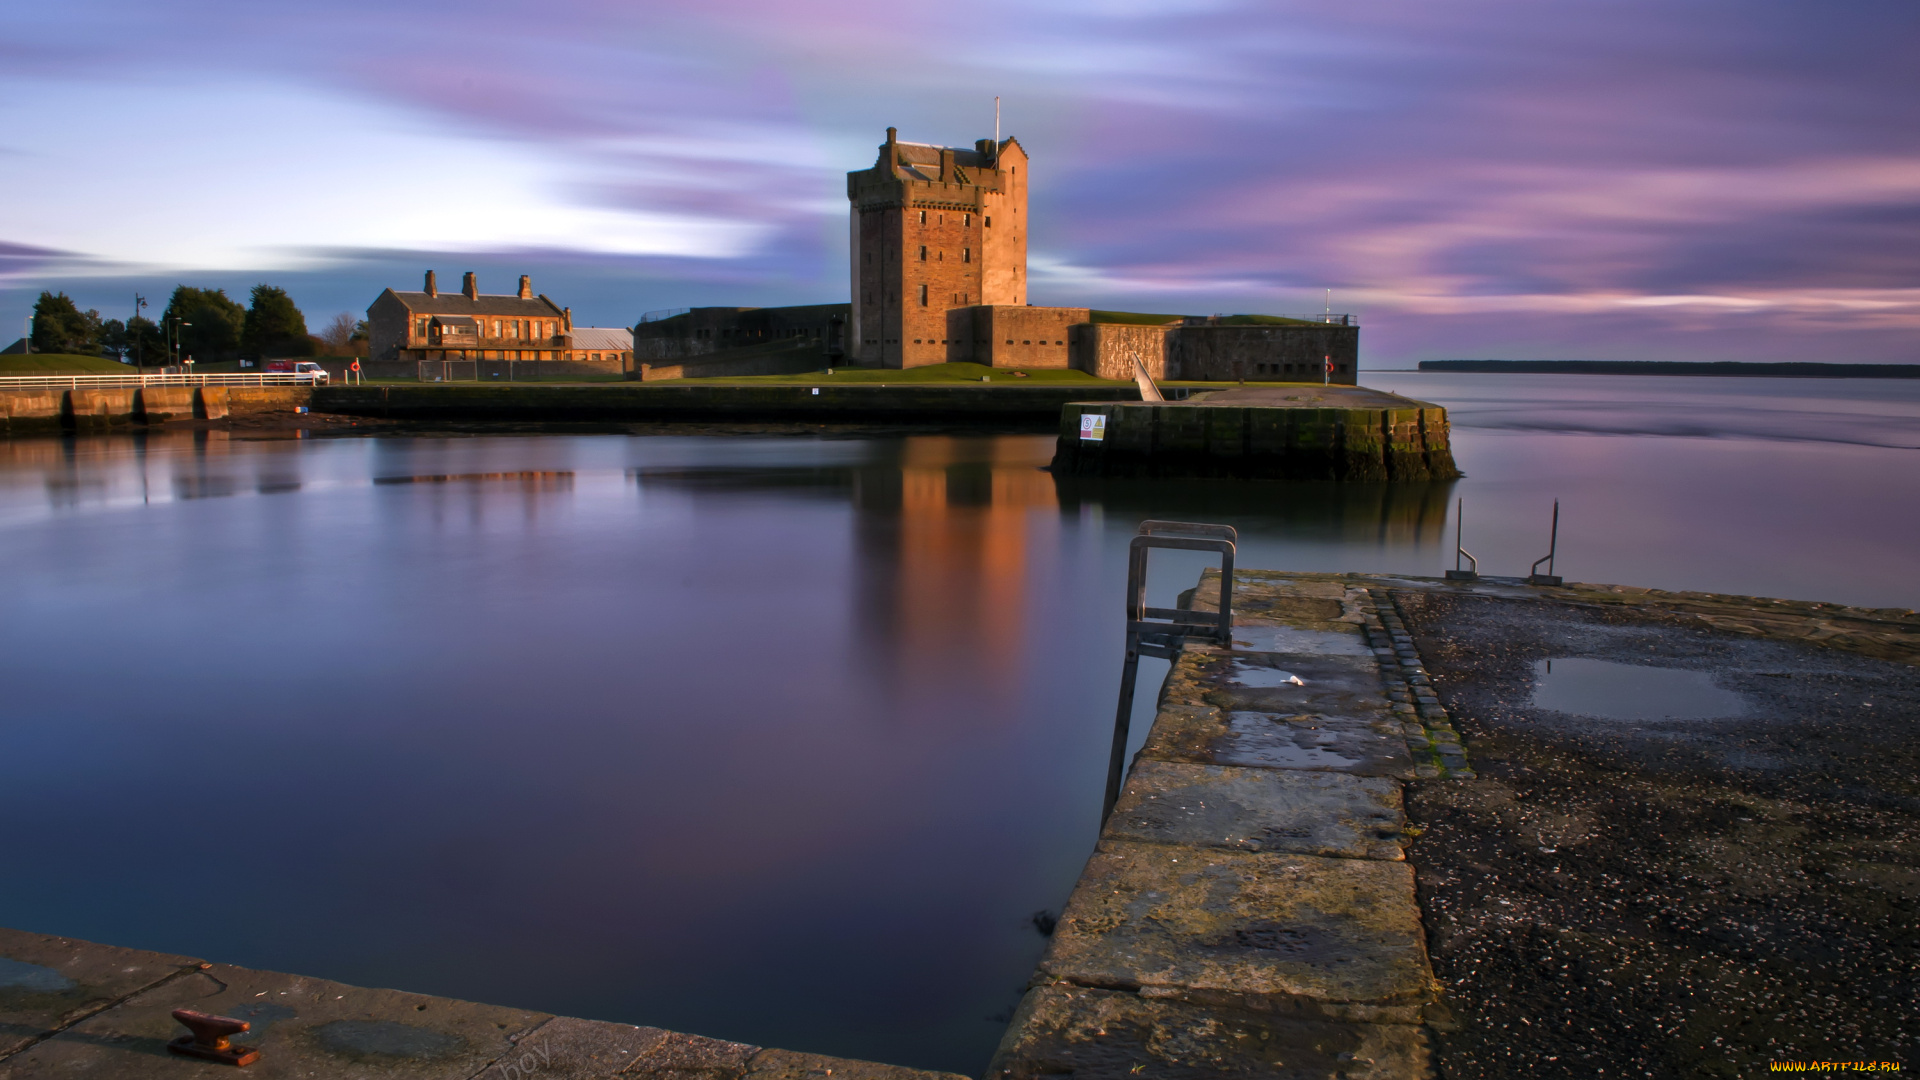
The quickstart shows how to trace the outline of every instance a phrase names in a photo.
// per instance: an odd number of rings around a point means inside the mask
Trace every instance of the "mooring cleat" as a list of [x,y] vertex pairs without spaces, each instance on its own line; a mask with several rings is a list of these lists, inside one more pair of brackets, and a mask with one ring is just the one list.
[[204,1013],[189,1009],[175,1009],[171,1015],[191,1031],[193,1035],[180,1037],[166,1044],[172,1053],[244,1068],[260,1057],[260,1049],[253,1047],[234,1047],[230,1045],[230,1037],[250,1030],[250,1022]]

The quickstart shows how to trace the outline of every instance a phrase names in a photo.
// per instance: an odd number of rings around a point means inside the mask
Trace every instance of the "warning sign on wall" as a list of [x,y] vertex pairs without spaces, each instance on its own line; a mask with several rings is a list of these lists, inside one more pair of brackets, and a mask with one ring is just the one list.
[[1107,417],[1102,414],[1085,413],[1081,417],[1080,438],[1084,440],[1103,441]]

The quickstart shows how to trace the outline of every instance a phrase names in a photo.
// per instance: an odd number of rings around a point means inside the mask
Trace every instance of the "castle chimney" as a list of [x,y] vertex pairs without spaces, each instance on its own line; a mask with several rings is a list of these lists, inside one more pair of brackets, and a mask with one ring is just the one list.
[[437,298],[438,295],[434,270],[428,270],[425,274],[424,290],[427,296],[431,298]]
[[530,275],[522,275],[519,280],[518,297],[522,299],[533,299]]
[[462,293],[470,300],[477,300],[478,295],[477,282],[477,275],[473,272],[466,272],[463,277]]
[[953,149],[943,147],[940,152],[940,181],[945,182],[954,182],[955,157]]

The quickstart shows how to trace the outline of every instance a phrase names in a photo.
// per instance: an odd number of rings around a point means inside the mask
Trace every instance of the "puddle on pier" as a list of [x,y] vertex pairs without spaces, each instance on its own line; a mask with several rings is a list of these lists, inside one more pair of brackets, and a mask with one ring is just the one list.
[[1609,720],[1678,720],[1738,717],[1748,712],[1743,696],[1716,686],[1706,672],[1626,664],[1587,658],[1561,658],[1534,662],[1533,706],[1570,714]]
[[1373,655],[1359,635],[1332,631],[1304,630],[1281,626],[1238,625],[1233,628],[1233,648],[1239,651],[1368,656]]
[[1235,660],[1229,678],[1232,683],[1249,688],[1268,688],[1306,685],[1303,679],[1289,671]]
[[1340,769],[1359,764],[1363,758],[1346,756],[1333,749],[1353,734],[1312,722],[1321,718],[1304,716],[1292,719],[1277,714],[1249,711],[1234,711],[1229,714],[1229,733],[1226,739],[1236,764],[1309,769]]

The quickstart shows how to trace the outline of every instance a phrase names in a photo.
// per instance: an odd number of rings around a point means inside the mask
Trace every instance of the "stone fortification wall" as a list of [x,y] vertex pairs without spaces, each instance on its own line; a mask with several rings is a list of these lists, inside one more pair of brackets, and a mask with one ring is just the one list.
[[972,362],[1002,368],[1059,369],[1071,368],[1071,332],[1076,325],[1088,323],[1090,309],[1017,305],[978,305],[947,311],[948,362]]
[[810,339],[794,339],[792,346],[782,347],[738,349],[678,359],[638,361],[636,371],[629,377],[642,381],[696,378],[733,378],[768,375],[795,374],[817,370],[830,361]]
[[1329,357],[1334,367],[1329,382],[1351,386],[1357,383],[1358,327],[1303,323],[1276,325],[1197,325],[1181,327],[1170,336],[1169,378],[1206,381],[1321,381],[1324,364]]
[[1173,328],[1164,326],[1100,323],[1084,323],[1073,327],[1069,338],[1072,367],[1103,379],[1130,380],[1134,378],[1133,361],[1139,360],[1155,380],[1174,378],[1168,372],[1169,340]]
[[784,341],[809,341],[815,344],[823,361],[843,357],[850,319],[849,304],[826,304],[763,308],[725,307],[694,308],[669,318],[634,326],[634,356],[638,362],[676,361],[701,357],[729,350]]

